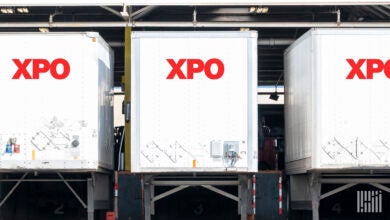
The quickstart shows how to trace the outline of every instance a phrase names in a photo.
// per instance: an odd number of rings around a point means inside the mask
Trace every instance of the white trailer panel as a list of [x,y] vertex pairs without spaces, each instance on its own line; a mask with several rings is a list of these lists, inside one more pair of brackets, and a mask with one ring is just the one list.
[[132,32],[132,97],[131,120],[132,125],[131,138],[131,172],[219,172],[223,171],[242,172],[257,172],[257,108],[256,99],[257,77],[257,32]]
[[390,51],[390,29],[312,29],[287,49],[285,53],[285,93],[286,145],[286,167],[288,173],[301,173],[309,170],[372,169],[384,169],[390,167],[390,105],[387,100],[390,93],[390,64],[388,51]]
[[111,97],[113,61],[112,52],[102,38],[96,33],[1,33],[0,38],[1,55],[0,60],[0,97],[2,109],[0,116],[0,170],[76,170],[95,171],[101,168],[112,169],[113,161],[113,134]]

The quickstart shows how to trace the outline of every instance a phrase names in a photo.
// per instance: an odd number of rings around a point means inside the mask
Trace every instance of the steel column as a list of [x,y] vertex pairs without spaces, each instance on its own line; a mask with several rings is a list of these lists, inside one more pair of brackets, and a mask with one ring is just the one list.
[[94,220],[94,184],[92,178],[89,178],[87,181],[87,212],[88,220]]
[[144,195],[144,219],[147,220],[151,220],[151,203],[153,203],[151,194],[152,176],[150,175],[144,175],[143,181]]
[[319,220],[319,211],[320,199],[321,189],[320,174],[314,173],[312,174],[310,174],[310,189],[312,201],[312,219],[315,220]]
[[154,201],[155,197],[155,186],[153,184],[150,186],[151,200],[151,215],[154,215],[155,213],[155,199]]
[[118,207],[118,192],[119,188],[118,181],[118,171],[114,171],[114,207],[115,219],[117,220],[119,218],[118,215],[119,212]]
[[247,220],[247,214],[248,196],[248,176],[244,175],[239,175],[239,182],[240,200],[240,208],[241,220]]
[[[126,26],[125,25],[124,47],[124,75],[122,78],[122,82],[124,86],[124,92],[125,96],[124,99],[124,103],[131,103],[131,28]],[[125,170],[130,172],[131,168],[131,125],[130,121],[125,121],[124,135],[125,135],[124,149],[125,161]]]

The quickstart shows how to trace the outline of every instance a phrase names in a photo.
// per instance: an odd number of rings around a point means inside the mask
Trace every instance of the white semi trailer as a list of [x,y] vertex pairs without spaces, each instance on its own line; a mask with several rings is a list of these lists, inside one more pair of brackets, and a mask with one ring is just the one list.
[[[291,208],[313,209],[313,219],[319,219],[318,209],[320,200],[359,184],[369,184],[381,190],[389,192],[389,188],[382,184],[390,183],[388,173],[390,166],[390,105],[387,100],[390,93],[390,65],[389,56],[390,44],[389,40],[390,34],[390,29],[344,29],[312,29],[302,36],[285,51],[285,90],[286,172],[290,177]],[[381,204],[371,203],[371,199],[357,201],[357,213],[361,207],[373,209]],[[337,188],[326,192],[321,190],[321,184],[341,184]]]
[[[238,202],[242,219],[246,219],[249,198],[248,193],[249,186],[248,181],[252,173],[257,172],[257,50],[257,33],[251,31],[237,32],[192,32],[133,32],[131,38],[131,172],[143,174],[145,193],[144,203],[146,219],[153,215],[155,201],[192,185],[201,186],[223,195]],[[222,191],[213,186],[237,186],[239,191],[238,196]],[[154,186],[175,186],[177,187],[160,195],[154,195]]]
[[76,173],[91,174],[87,179],[74,181],[86,181],[88,186],[88,202],[76,195],[81,203],[88,211],[89,219],[93,219],[93,215],[95,200],[109,200],[109,176],[104,174],[113,169],[113,119],[111,97],[111,91],[113,84],[113,59],[112,52],[108,45],[97,33],[88,32],[84,33],[0,33],[1,52],[0,61],[0,97],[2,109],[0,116],[0,173],[20,173],[20,179],[15,179],[16,184],[14,188],[3,197],[0,203],[0,208],[17,186],[24,181],[56,181],[52,179],[39,179],[39,173],[57,174],[57,180],[64,182],[75,193],[61,173]]

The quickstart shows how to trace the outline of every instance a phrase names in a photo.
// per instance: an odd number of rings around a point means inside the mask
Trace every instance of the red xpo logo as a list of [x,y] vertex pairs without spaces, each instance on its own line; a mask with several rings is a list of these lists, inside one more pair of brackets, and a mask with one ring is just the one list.
[[[22,61],[19,59],[12,59],[18,69],[17,70],[12,78],[13,79],[20,79],[21,75],[26,79],[39,79],[41,73],[45,73],[50,72],[51,76],[56,79],[60,80],[64,79],[69,76],[70,70],[70,66],[68,61],[62,58],[58,58],[50,62],[46,59],[26,59]],[[32,74],[27,69],[31,63],[32,65]],[[60,67],[62,67],[62,71],[59,72]]]
[[[204,62],[200,59],[179,59],[176,63],[174,59],[166,59],[172,68],[166,79],[174,79],[175,75],[180,79],[193,79],[195,73],[199,73],[203,72],[208,78],[214,80],[218,79],[222,77],[224,73],[224,65],[221,60],[216,58],[212,58]],[[181,67],[186,63],[186,74],[182,71]],[[211,70],[213,65],[214,67],[215,65],[214,72]]]
[[[346,60],[349,64],[351,66],[351,70],[347,76],[346,79],[352,79],[356,76],[360,79],[373,79],[374,73],[379,73],[384,72],[384,74],[388,77],[386,78],[390,78],[390,60],[385,61],[385,62],[379,59],[360,59],[355,62],[353,59],[346,59]],[[364,63],[366,63],[366,69],[361,70],[361,68]]]

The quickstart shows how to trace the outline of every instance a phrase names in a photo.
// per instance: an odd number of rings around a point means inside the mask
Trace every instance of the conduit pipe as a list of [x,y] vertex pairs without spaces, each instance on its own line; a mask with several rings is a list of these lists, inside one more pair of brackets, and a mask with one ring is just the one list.
[[280,46],[289,45],[293,43],[296,39],[283,39],[272,38],[268,39],[259,39],[258,41],[258,45],[265,46]]
[[[292,44],[296,39],[285,39],[271,38],[269,39],[259,39],[258,41],[258,45],[263,46],[283,46]],[[111,46],[109,47],[124,47],[124,43],[123,42],[112,41],[107,43]]]

